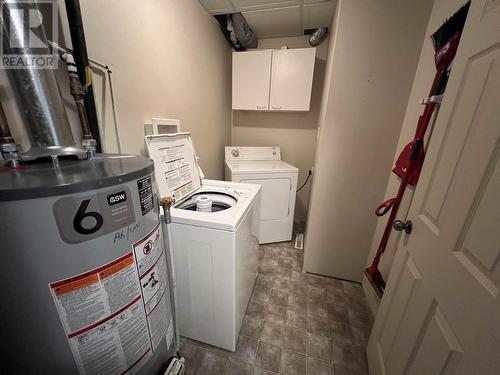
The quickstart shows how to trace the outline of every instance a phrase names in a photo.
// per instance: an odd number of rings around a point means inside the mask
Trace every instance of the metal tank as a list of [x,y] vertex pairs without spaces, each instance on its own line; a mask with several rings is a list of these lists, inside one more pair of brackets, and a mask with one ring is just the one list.
[[168,360],[176,351],[166,254],[163,247],[158,202],[153,187],[153,163],[144,157],[127,155],[102,155],[87,161],[60,161],[60,168],[54,168],[51,162],[24,165],[21,169],[4,168],[0,169],[0,242],[2,256],[0,320],[0,354],[0,373],[5,374],[111,374],[124,372],[148,374],[158,374],[166,369]]
[[[33,67],[8,71],[9,80],[16,95],[16,102],[24,117],[23,125],[32,147],[23,154],[12,136],[0,102],[0,151],[4,159],[0,164],[0,247],[1,251],[0,292],[0,374],[163,374],[177,350],[167,247],[163,245],[158,200],[154,187],[153,163],[144,157],[131,155],[95,154],[95,141],[90,133],[83,100],[86,94],[79,81],[72,56],[66,56],[71,93],[75,99],[82,128],[82,148],[74,142],[54,72]],[[20,37],[23,23],[16,24],[11,16],[10,24],[2,21],[3,41]],[[3,17],[25,2],[12,0],[4,8]]]

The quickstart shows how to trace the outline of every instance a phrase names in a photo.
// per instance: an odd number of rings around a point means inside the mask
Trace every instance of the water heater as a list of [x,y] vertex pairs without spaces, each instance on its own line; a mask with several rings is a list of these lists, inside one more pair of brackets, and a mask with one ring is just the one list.
[[0,350],[3,359],[0,363],[0,373],[107,374],[133,373],[156,374],[166,368],[168,359],[175,353],[174,331],[167,265],[158,213],[158,206],[153,187],[152,163],[143,157],[124,155],[99,155],[90,161],[65,161],[56,170],[51,163],[36,163],[14,171],[4,167],[0,172],[0,240],[3,257],[0,275],[1,291],[0,318]]
[[[0,294],[0,374],[163,374],[177,352],[171,285],[167,249],[163,241],[157,196],[155,192],[152,162],[145,157],[132,155],[95,154],[96,142],[91,133],[84,103],[86,92],[79,81],[72,55],[64,54],[70,85],[82,127],[82,143],[76,143],[71,130],[53,70],[30,67],[6,70],[23,119],[22,125],[31,147],[22,152],[12,136],[0,102],[0,151],[4,160],[0,160],[0,245],[1,249]],[[7,2],[3,5],[2,22],[8,13],[26,2]],[[23,33],[9,33],[3,23],[3,39],[23,38]]]

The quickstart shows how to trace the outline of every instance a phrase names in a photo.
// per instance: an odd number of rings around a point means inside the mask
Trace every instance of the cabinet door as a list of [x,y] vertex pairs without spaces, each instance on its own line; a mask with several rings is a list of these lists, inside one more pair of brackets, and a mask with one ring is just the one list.
[[269,91],[271,68],[271,64],[272,50],[258,50],[260,51],[233,52],[232,79],[232,108],[238,110],[269,110]]
[[272,62],[270,105],[270,110],[308,111],[310,107],[310,103],[316,48],[304,48],[302,49],[286,49],[273,51]]

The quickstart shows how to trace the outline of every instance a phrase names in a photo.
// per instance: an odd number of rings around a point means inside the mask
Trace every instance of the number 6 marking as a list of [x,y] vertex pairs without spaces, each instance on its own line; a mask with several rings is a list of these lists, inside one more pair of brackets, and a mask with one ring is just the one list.
[[[97,212],[85,212],[90,202],[90,198],[85,200],[83,200],[73,220],[73,226],[76,231],[81,234],[85,234],[86,235],[94,233],[100,229],[103,224],[103,220],[102,216]],[[88,229],[83,227],[82,222],[87,217],[92,217],[96,222],[94,226]]]

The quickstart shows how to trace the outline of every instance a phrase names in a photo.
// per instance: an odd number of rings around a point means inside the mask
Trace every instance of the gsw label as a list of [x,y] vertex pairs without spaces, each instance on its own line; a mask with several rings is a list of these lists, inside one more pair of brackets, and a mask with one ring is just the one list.
[[121,192],[116,193],[109,195],[108,194],[107,200],[109,205],[111,206],[127,200],[127,197],[125,191],[121,191]]
[[54,203],[53,211],[60,235],[65,242],[73,244],[90,240],[114,232],[121,234],[120,229],[135,222],[134,202],[132,193],[126,185],[122,185],[117,187],[95,191],[91,193],[74,195],[61,198]]

